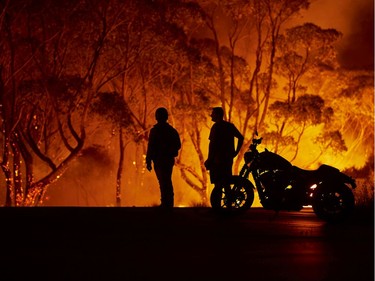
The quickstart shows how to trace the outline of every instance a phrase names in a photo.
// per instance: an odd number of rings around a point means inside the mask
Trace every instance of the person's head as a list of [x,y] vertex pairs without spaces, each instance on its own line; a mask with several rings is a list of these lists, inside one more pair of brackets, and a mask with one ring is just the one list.
[[210,116],[211,116],[212,120],[212,121],[216,122],[222,120],[223,120],[224,116],[224,112],[222,107],[214,107],[213,109],[212,107],[212,112]]
[[166,122],[168,119],[168,112],[166,108],[162,107],[161,107],[157,109],[155,113],[155,119],[159,122]]

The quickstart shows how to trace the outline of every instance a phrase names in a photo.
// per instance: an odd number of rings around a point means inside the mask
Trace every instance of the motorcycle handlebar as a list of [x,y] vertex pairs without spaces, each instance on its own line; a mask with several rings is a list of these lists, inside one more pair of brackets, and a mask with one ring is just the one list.
[[253,139],[253,144],[257,144],[257,145],[261,144],[262,140],[262,137],[258,139]]
[[251,145],[250,143],[249,150],[251,150],[256,149],[257,145],[261,144],[262,140],[262,138],[257,139],[253,138],[252,143]]

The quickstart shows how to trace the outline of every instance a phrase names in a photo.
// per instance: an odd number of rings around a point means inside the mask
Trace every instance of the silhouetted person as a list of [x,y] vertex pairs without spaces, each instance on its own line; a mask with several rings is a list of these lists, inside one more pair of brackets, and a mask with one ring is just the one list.
[[[244,137],[235,126],[234,124],[223,120],[224,112],[221,107],[213,107],[211,115],[212,121],[215,122],[211,128],[209,139],[210,140],[209,145],[208,157],[204,164],[205,164],[206,169],[210,171],[210,179],[212,184],[225,184],[232,175],[233,158],[237,156],[243,144]],[[235,138],[237,138],[237,145],[235,148]]]
[[154,169],[159,183],[161,195],[161,207],[169,208],[173,208],[174,204],[174,195],[172,181],[172,172],[176,157],[181,146],[180,138],[178,132],[167,122],[168,118],[168,111],[163,107],[156,109],[155,116],[157,122],[151,130],[150,132],[146,158],[147,170],[152,171],[152,161],[154,164]]

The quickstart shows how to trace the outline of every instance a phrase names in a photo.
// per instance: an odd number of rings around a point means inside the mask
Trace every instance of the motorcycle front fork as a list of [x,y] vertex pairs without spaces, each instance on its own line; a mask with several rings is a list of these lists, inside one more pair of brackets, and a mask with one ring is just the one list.
[[232,208],[234,204],[235,205],[238,204],[237,200],[242,200],[237,196],[242,196],[238,193],[239,191],[240,188],[241,190],[241,186],[236,185],[238,184],[235,184],[231,185],[225,185],[223,186],[225,197],[225,203],[224,203],[227,208]]
[[226,184],[220,186],[224,189],[225,198],[224,196],[224,205],[228,208],[230,208],[232,206],[233,202],[233,190],[232,190],[230,185]]

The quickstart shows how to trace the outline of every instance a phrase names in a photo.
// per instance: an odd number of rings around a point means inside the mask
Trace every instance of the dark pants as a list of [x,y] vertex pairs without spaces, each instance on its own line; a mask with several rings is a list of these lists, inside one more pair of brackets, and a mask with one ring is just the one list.
[[233,161],[234,160],[230,159],[219,163],[215,163],[210,169],[210,179],[211,183],[216,184],[221,184],[225,183],[231,178],[232,174],[232,169]]
[[225,192],[225,197],[228,199],[226,204],[228,208],[232,206],[232,200],[230,184],[230,180],[232,176],[232,171],[233,159],[229,159],[226,161],[224,161],[216,163],[211,167],[210,172],[210,180],[215,186],[215,188],[219,188],[221,191],[223,187]]
[[172,174],[174,163],[174,158],[170,159],[164,159],[161,161],[155,161],[154,164],[154,169],[159,183],[161,195],[161,206],[163,207],[172,208],[174,205],[174,196],[172,180]]

